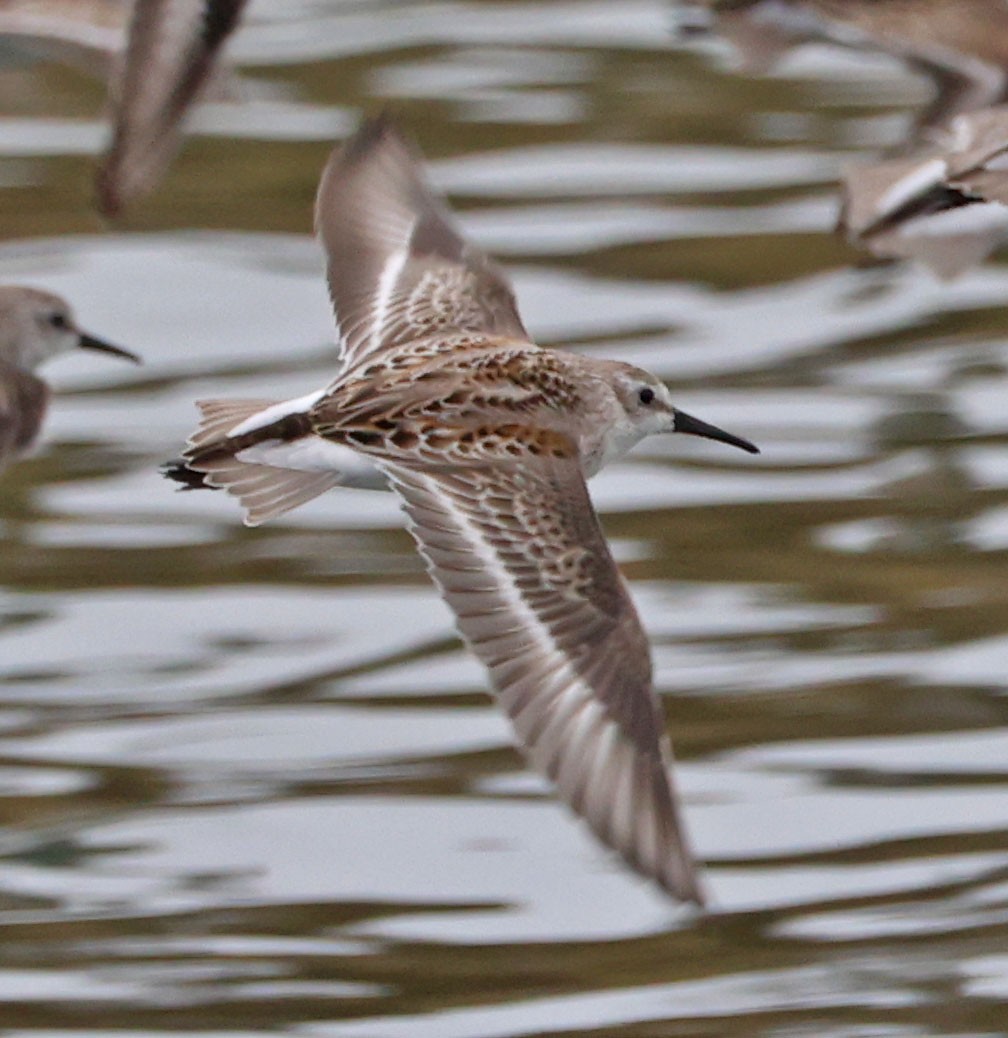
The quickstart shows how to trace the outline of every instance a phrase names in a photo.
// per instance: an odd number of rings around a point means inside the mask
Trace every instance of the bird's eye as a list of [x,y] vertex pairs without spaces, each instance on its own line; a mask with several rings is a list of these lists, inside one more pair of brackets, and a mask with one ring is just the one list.
[[639,390],[638,398],[641,404],[646,405],[650,405],[653,401],[655,397],[655,393],[653,389],[649,387],[644,387]]
[[53,312],[48,319],[50,324],[53,328],[60,329],[64,329],[68,327],[68,322],[66,316],[60,312]]

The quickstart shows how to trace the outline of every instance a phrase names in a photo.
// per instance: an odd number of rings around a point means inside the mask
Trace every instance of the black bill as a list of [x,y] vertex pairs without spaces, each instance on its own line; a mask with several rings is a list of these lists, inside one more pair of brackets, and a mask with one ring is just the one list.
[[84,333],[81,333],[79,343],[81,348],[102,352],[121,357],[138,364],[141,363],[141,358],[136,354]]
[[760,453],[758,448],[752,443],[696,418],[678,409],[674,409],[674,432],[694,435],[719,441],[742,449],[750,453],[756,454]]

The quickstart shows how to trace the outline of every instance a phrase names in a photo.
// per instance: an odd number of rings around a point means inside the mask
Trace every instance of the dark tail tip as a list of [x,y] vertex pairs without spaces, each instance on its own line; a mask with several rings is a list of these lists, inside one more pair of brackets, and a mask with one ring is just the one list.
[[178,458],[160,465],[162,475],[181,484],[181,489],[186,490],[208,489],[213,490],[220,489],[207,482],[206,474],[191,468],[184,459]]

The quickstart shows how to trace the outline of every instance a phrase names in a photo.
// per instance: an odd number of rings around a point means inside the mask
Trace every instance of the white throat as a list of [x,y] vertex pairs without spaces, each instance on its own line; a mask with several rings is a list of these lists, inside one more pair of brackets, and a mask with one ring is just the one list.
[[639,424],[633,422],[627,417],[623,417],[606,430],[595,442],[588,444],[583,457],[583,467],[586,478],[590,478],[610,463],[621,458],[649,434],[650,430],[642,429]]

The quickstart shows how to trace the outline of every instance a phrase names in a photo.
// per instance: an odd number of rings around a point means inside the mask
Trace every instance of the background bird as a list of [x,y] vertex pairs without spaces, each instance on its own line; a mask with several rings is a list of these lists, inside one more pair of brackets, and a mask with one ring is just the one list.
[[29,450],[36,441],[46,413],[51,392],[46,383],[34,374],[35,370],[51,358],[79,348],[103,352],[140,363],[137,355],[92,336],[79,329],[70,306],[60,297],[37,289],[21,286],[0,286],[0,468]]

